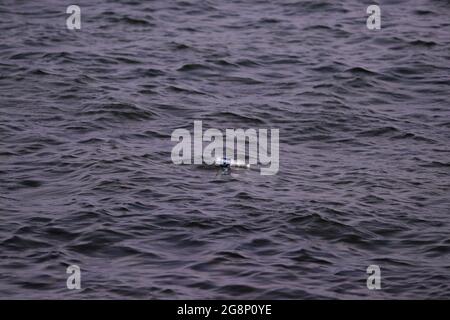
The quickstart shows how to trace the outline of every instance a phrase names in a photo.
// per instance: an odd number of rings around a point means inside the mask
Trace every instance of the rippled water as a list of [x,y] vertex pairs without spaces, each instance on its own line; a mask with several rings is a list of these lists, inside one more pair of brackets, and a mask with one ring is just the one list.
[[[450,177],[450,112],[449,108],[450,42],[450,1],[381,1],[382,29],[374,32],[366,29],[366,8],[373,1],[236,1],[76,1],[82,11],[82,30],[66,30],[66,1],[0,1],[0,298],[243,298],[292,299],[323,298],[450,298]],[[280,128],[280,172],[273,176],[261,176],[258,170],[238,170],[227,176],[201,166],[171,164],[171,132],[178,128],[192,129],[194,120],[202,120],[205,128]],[[80,292],[66,289],[66,266],[77,263],[82,271]],[[366,288],[366,267],[372,264],[380,265],[382,290],[371,291]]]

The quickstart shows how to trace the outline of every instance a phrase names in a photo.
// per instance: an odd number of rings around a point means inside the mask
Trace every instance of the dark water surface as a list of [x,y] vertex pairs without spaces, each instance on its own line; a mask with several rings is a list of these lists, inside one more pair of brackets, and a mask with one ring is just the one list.
[[[366,8],[373,1],[254,1],[76,1],[82,11],[82,30],[67,31],[65,10],[73,1],[0,1],[0,298],[240,298],[297,299],[318,298],[450,298],[450,106],[450,1],[381,1],[382,29],[374,32],[366,29]],[[258,170],[242,170],[226,176],[200,166],[172,164],[170,155],[174,142],[169,141],[172,131],[178,128],[192,129],[194,119],[211,128],[280,128],[280,172],[274,176],[261,176]],[[82,269],[82,291],[69,291],[66,287],[66,266],[77,263]],[[372,263],[381,266],[382,290],[371,291],[366,288],[366,267]]]

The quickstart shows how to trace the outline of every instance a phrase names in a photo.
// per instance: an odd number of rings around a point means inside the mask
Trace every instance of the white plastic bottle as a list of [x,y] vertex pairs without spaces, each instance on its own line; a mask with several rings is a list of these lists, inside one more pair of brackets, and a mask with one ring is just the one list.
[[215,163],[216,166],[219,166],[223,168],[228,168],[232,167],[241,168],[250,168],[250,164],[246,164],[245,162],[228,158],[224,157],[225,158],[216,158]]

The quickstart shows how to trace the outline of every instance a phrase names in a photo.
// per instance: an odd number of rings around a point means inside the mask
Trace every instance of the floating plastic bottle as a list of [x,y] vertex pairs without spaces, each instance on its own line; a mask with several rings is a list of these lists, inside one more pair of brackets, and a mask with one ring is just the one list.
[[220,166],[221,168],[228,169],[233,167],[238,168],[250,168],[250,164],[246,164],[244,161],[236,160],[224,157],[225,158],[216,158],[215,163],[216,166]]

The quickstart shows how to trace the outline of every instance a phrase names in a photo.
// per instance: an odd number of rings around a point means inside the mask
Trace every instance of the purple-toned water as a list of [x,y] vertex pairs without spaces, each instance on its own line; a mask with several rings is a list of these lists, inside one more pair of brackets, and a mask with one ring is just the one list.
[[[298,299],[321,298],[450,298],[450,93],[450,1],[380,1],[382,30],[368,30],[366,9],[373,1],[216,0],[202,1],[76,1],[81,8],[81,30],[66,29],[66,8],[72,1],[5,1],[0,1],[0,298],[82,298],[181,298]],[[205,128],[278,128],[280,132],[280,170],[276,176],[261,176],[258,170],[239,170],[227,176],[202,166],[172,164],[170,135],[177,127],[192,130],[194,120],[202,120]],[[67,290],[66,266],[76,264],[81,268],[81,290]],[[381,290],[367,290],[368,265],[381,267]]]

